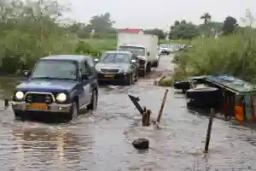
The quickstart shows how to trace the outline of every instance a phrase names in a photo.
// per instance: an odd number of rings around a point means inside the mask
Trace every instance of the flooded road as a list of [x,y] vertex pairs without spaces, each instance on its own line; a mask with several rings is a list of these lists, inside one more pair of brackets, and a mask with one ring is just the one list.
[[[178,171],[233,171],[256,170],[256,133],[254,129],[251,129],[218,119],[214,120],[209,154],[203,154],[206,131],[208,123],[208,117],[187,110],[184,95],[176,93],[171,88],[161,122],[161,129],[155,131],[152,127],[146,128],[141,127],[141,117],[129,100],[127,94],[133,94],[141,98],[141,104],[150,108],[153,112],[155,117],[158,112],[165,89],[153,85],[153,76],[139,81],[136,85],[130,86],[105,86],[100,88],[99,104],[97,111],[79,116],[79,118],[69,123],[51,124],[47,124],[35,122],[23,122],[14,120],[13,112],[9,109],[6,111],[0,111],[0,161],[1,171],[82,171],[86,170],[105,171],[145,171],[163,171],[167,170]],[[2,79],[0,85],[0,93],[2,98],[10,95],[15,84],[15,79]],[[150,142],[150,149],[146,151],[138,151],[132,147],[131,141],[139,137],[149,138]],[[159,68],[156,73],[169,67],[171,57],[163,57]]]

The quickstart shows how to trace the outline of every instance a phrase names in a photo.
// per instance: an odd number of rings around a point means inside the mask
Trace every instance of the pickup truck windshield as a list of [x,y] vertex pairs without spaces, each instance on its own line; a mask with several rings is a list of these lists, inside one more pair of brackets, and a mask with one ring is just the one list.
[[128,51],[138,56],[145,56],[145,49],[141,47],[137,47],[127,46],[121,46],[119,49],[119,50],[124,51]]
[[69,61],[65,61],[55,60],[57,61],[51,60],[41,60],[36,66],[34,71],[32,75],[32,79],[65,79],[76,80],[77,78],[77,66],[75,62]]
[[130,55],[126,54],[112,53],[107,53],[103,55],[101,62],[104,63],[130,63],[131,59]]

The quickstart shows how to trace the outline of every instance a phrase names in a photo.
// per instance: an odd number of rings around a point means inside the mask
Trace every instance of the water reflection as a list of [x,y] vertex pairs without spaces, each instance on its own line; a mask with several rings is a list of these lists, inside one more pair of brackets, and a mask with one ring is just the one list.
[[79,163],[81,160],[80,156],[81,152],[81,144],[79,144],[80,140],[76,135],[69,131],[62,128],[60,129],[38,128],[17,128],[12,130],[13,135],[16,143],[17,149],[16,156],[18,163],[19,169],[23,170],[21,166],[25,166],[31,168],[43,168],[51,166],[57,167],[57,169],[61,169],[65,170],[65,166],[71,166]]

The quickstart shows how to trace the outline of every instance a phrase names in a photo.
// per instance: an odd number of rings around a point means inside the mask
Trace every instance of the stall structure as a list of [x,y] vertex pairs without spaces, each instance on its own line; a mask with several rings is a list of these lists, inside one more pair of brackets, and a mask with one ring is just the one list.
[[256,87],[253,85],[249,83],[239,79],[232,76],[229,76],[224,75],[220,76],[209,76],[205,77],[205,82],[211,86],[213,86],[219,88],[222,92],[223,96],[223,102],[220,107],[221,111],[225,116],[227,118],[235,117],[236,119],[237,120],[241,122],[246,121],[256,121]]

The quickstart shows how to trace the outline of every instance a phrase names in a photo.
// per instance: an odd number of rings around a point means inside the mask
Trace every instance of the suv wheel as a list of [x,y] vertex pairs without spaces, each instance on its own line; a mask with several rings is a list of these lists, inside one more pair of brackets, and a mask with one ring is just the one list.
[[151,65],[152,64],[148,63],[146,68],[146,72],[149,73],[151,72]]
[[69,114],[68,119],[70,120],[74,119],[78,117],[78,107],[77,102],[73,102],[71,110]]
[[98,99],[98,95],[96,90],[94,90],[92,94],[91,101],[89,105],[86,107],[90,110],[95,110],[97,107]]

